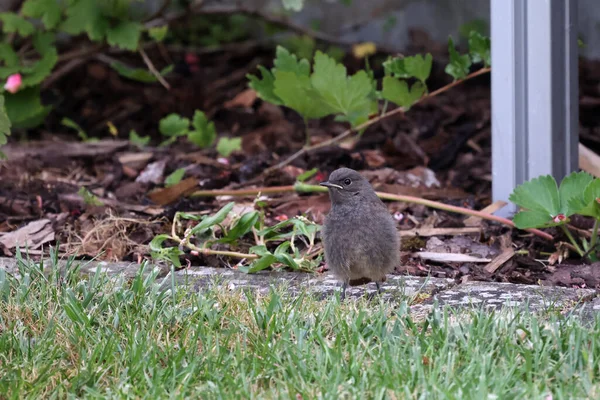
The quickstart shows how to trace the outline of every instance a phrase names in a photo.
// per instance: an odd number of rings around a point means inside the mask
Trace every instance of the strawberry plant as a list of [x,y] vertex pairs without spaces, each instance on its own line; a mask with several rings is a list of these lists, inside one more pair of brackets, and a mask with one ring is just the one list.
[[[272,68],[258,67],[261,76],[248,74],[249,86],[256,91],[258,96],[265,101],[292,109],[302,116],[305,122],[307,147],[311,144],[307,126],[309,120],[334,115],[338,121],[348,122],[352,128],[360,128],[374,115],[378,113],[380,100],[384,100],[383,116],[387,108],[387,103],[391,102],[406,110],[429,94],[426,82],[430,75],[433,62],[431,54],[402,57],[391,57],[383,64],[385,75],[380,84],[375,80],[372,71],[367,67],[349,76],[345,67],[334,59],[320,51],[316,51],[312,64],[308,59],[298,57],[283,46],[278,46]],[[469,69],[473,63],[483,63],[487,68],[490,60],[490,40],[476,32],[472,32],[470,39],[470,52],[463,55],[459,54],[450,37],[449,42],[450,61],[445,71],[456,80],[463,79],[469,74]]]
[[[600,180],[585,172],[574,172],[563,179],[559,186],[554,178],[549,175],[537,177],[517,187],[510,196],[510,200],[522,209],[515,215],[513,221],[518,229],[557,227],[561,228],[578,254],[582,257],[587,257],[591,260],[597,261],[598,228],[600,224]],[[573,215],[591,216],[595,220],[592,234],[590,240],[582,238],[578,241],[570,231],[567,225]]]

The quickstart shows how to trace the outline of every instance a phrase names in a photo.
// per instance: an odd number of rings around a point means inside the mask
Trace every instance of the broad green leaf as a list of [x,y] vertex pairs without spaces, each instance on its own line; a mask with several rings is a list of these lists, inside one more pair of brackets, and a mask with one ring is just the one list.
[[16,33],[23,37],[29,36],[35,32],[35,28],[32,23],[15,13],[9,12],[0,13],[0,21],[2,21],[2,31],[5,33]]
[[165,181],[165,186],[168,187],[176,184],[180,182],[185,174],[186,171],[185,168],[179,168],[166,177],[164,183]]
[[454,45],[452,38],[450,37],[448,41],[448,46],[450,62],[445,68],[445,72],[450,75],[456,80],[465,78],[469,74],[469,70],[471,66],[471,59],[468,54],[464,55],[460,55],[457,51]]
[[425,86],[419,81],[415,82],[409,89],[408,83],[403,80],[399,80],[391,76],[386,76],[383,80],[383,88],[381,93],[383,98],[400,106],[407,110],[425,94],[426,90]]
[[551,216],[545,211],[533,210],[529,210],[525,211],[521,211],[516,214],[513,219],[514,224],[517,228],[522,229],[539,228],[552,226],[557,224],[553,223]]
[[246,234],[251,231],[252,227],[255,225],[259,218],[259,213],[256,211],[253,211],[243,214],[233,227],[227,234],[224,238],[220,239],[219,242],[228,243],[233,242]]
[[489,67],[491,63],[491,42],[490,38],[482,35],[476,31],[471,31],[469,35],[469,51],[473,62],[476,63],[483,62],[485,67]]
[[190,131],[187,136],[190,141],[201,148],[205,148],[211,146],[214,142],[216,138],[216,131],[215,126],[213,121],[209,122],[204,113],[200,110],[196,110],[192,121],[192,125],[194,128],[194,130]]
[[279,262],[295,270],[299,269],[299,267],[293,258],[293,257],[288,254],[288,250],[291,245],[291,241],[287,241],[280,244],[276,249],[273,254]]
[[145,146],[149,144],[150,140],[150,136],[141,136],[133,129],[132,129],[129,134],[129,141],[133,144],[139,146]]
[[571,198],[569,202],[569,209],[578,214],[593,217],[600,220],[600,179],[595,178],[591,181],[585,189],[582,196],[576,196]]
[[304,0],[282,0],[283,5],[284,9],[298,12],[302,10],[304,4]]
[[164,26],[153,27],[147,30],[150,37],[154,40],[158,42],[162,42],[166,36],[168,32],[168,25],[162,25]]
[[51,110],[51,106],[43,106],[40,97],[40,90],[38,86],[21,90],[15,94],[5,93],[5,102],[6,112],[14,128],[31,128],[40,124]]
[[100,4],[97,0],[71,0],[66,10],[67,18],[60,27],[60,29],[72,35],[76,35],[85,32],[92,41],[100,41],[104,38],[109,27],[109,20],[103,16]]
[[160,120],[159,125],[159,129],[160,133],[164,136],[171,137],[176,137],[186,135],[188,132],[190,123],[189,119],[182,117],[176,113],[172,113],[165,117]]
[[35,18],[40,18],[47,29],[52,29],[56,27],[61,19],[62,12],[62,8],[56,0],[26,0],[23,4],[21,11],[24,16]]
[[250,247],[249,251],[251,254],[255,254],[262,257],[263,256],[267,255],[272,254],[267,248],[265,245],[256,245],[258,246],[254,246]]
[[179,257],[185,253],[177,247],[169,247],[163,248],[162,245],[165,240],[170,239],[170,235],[162,234],[157,236],[150,242],[149,246],[151,251],[151,257],[156,260],[165,260],[170,261],[177,267],[181,267]]
[[292,72],[286,72],[277,70],[275,73],[275,82],[274,93],[282,100],[284,105],[298,112],[303,118],[310,119],[317,119],[334,113],[335,112],[321,97],[318,91],[311,85],[311,79],[307,76],[299,76]]
[[314,88],[319,92],[320,96],[330,109],[342,114],[346,116],[353,126],[359,125],[367,120],[372,108],[373,101],[369,96],[373,90],[370,78],[365,71],[360,71],[350,77],[347,76],[347,72],[345,66],[337,63],[334,59],[317,50],[315,57],[314,70],[310,80]]
[[10,136],[11,132],[11,122],[7,114],[5,107],[5,100],[4,96],[0,95],[0,145],[7,144],[7,136]]
[[572,198],[578,197],[583,199],[584,195],[584,192],[588,186],[593,180],[593,176],[586,172],[583,171],[579,172],[574,172],[565,177],[561,182],[559,187],[560,207],[560,213],[568,217],[569,216],[574,214],[577,210],[571,209],[569,205]]
[[34,63],[31,67],[21,69],[24,73],[22,81],[22,88],[37,86],[47,78],[51,73],[58,61],[58,53],[55,47],[52,46],[44,52],[41,59]]
[[429,52],[424,56],[419,54],[414,56],[399,58],[391,58],[383,63],[384,69],[398,78],[416,78],[425,84],[431,72],[433,59],[431,54]]
[[546,175],[535,178],[520,185],[511,193],[509,200],[525,210],[545,212],[548,214],[549,220],[560,213],[560,196],[556,182],[551,175]]
[[120,21],[117,25],[108,29],[106,36],[107,43],[112,46],[120,47],[120,48],[133,51],[137,50],[143,27],[141,23],[134,21]]
[[165,240],[170,239],[170,236],[166,234],[161,234],[154,237],[149,244],[149,249],[152,251],[159,251],[163,249],[162,244]]
[[234,138],[222,137],[217,144],[216,149],[219,154],[224,157],[228,157],[232,152],[241,150],[241,143],[242,139],[238,137]]
[[[146,69],[142,68],[132,68],[120,62],[114,62],[109,65],[115,70],[122,76],[126,78],[140,82],[147,83],[152,83],[158,81],[155,75]],[[169,65],[160,71],[160,75],[164,76],[173,71],[174,67],[173,65]]]
[[262,76],[261,80],[257,76],[249,74],[245,76],[249,79],[249,87],[256,91],[258,96],[262,99],[275,105],[283,105],[283,101],[274,93],[275,79],[273,75],[269,70],[262,66],[258,66]]
[[[8,67],[19,67],[19,57],[12,47],[12,46],[7,43],[0,43],[0,60],[4,62],[4,65]],[[11,74],[9,74],[1,77],[4,78]],[[17,72],[18,70],[10,73]]]
[[296,179],[299,182],[303,182],[315,175],[318,171],[318,168],[313,168],[313,169],[306,171],[298,176]]
[[213,215],[206,216],[195,226],[191,230],[190,234],[193,235],[200,234],[204,232],[215,225],[220,224],[227,216],[232,209],[235,203],[234,202],[230,202],[223,207]]
[[267,254],[252,262],[248,267],[244,266],[239,266],[237,269],[245,273],[255,273],[261,271],[270,267],[273,263],[277,262],[276,257],[271,254]]
[[298,60],[297,56],[291,53],[285,48],[281,46],[277,46],[276,51],[276,57],[274,61],[274,68],[272,72],[276,71],[285,72],[292,72],[300,76],[304,76],[308,77],[310,73],[310,63],[305,59]]

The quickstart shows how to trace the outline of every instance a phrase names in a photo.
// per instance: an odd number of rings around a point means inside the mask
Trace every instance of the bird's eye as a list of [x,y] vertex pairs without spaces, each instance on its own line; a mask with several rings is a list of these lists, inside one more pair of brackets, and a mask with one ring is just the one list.
[[343,183],[348,186],[349,185],[351,184],[351,179],[347,178],[346,178]]

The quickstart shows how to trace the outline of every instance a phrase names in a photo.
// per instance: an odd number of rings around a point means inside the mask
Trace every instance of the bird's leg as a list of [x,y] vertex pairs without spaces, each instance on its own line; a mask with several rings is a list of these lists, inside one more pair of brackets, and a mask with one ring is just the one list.
[[379,294],[383,293],[382,292],[382,289],[379,282],[374,282],[376,283],[376,287]]
[[343,301],[345,298],[346,294],[347,282],[344,282],[342,286],[342,289],[340,299],[341,300]]

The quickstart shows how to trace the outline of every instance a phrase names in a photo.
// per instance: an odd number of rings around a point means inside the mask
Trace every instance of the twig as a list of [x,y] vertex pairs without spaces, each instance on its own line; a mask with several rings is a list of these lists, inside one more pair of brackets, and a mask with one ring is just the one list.
[[144,22],[148,22],[153,20],[161,16],[168,8],[171,4],[171,0],[164,0],[162,4],[157,11],[145,19]]
[[141,46],[138,50],[144,61],[150,71],[164,87],[168,90],[172,89],[170,85],[155,67],[154,65],[143,49]]
[[84,63],[90,58],[90,56],[87,56],[75,59],[72,59],[68,62],[60,67],[54,70],[51,75],[46,78],[41,85],[42,89],[45,89],[52,85],[55,82],[64,76],[69,74],[70,72]]
[[[335,137],[312,146],[304,147],[283,161],[263,171],[262,175],[266,175],[287,165],[299,157],[303,155],[321,148],[330,146],[339,142],[351,135],[355,131],[360,131],[375,124],[388,117],[405,112],[404,107],[400,107],[380,115],[362,124],[355,128],[351,128],[343,132]],[[492,68],[483,68],[470,74],[461,80],[457,80],[432,92],[416,101],[413,106],[431,98],[439,95],[466,81],[490,72]]]
[[[376,192],[379,198],[386,200],[399,201],[416,204],[420,204],[429,207],[488,220],[497,222],[515,229],[514,222],[508,219],[480,211],[450,205],[434,201],[411,196],[398,195],[381,192]],[[296,185],[288,186],[235,190],[200,190],[191,194],[192,197],[199,197],[203,196],[207,197],[226,196],[245,196],[256,195],[260,193],[308,192],[325,192],[328,190],[321,186],[296,183]],[[526,229],[526,231],[550,241],[554,240],[553,236],[537,229]]]

